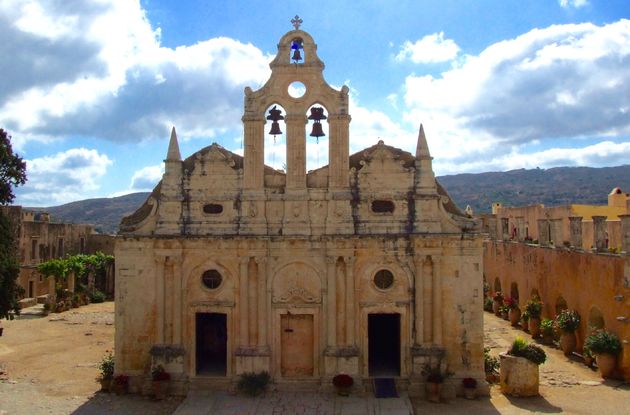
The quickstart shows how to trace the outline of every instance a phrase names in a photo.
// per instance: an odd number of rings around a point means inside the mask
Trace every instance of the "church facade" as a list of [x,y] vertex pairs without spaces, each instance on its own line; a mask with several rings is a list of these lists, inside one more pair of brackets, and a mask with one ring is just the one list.
[[[482,242],[476,222],[457,208],[433,175],[431,154],[421,125],[415,155],[380,142],[357,153],[349,155],[350,117],[347,86],[337,90],[327,84],[313,38],[297,27],[281,37],[269,81],[259,90],[244,89],[244,156],[239,156],[214,143],[182,160],[174,128],[171,134],[163,178],[137,212],[123,219],[116,244],[116,372],[128,374],[137,389],[149,379],[151,366],[163,363],[182,391],[195,382],[228,383],[243,372],[268,371],[275,382],[303,382],[326,387],[337,373],[351,374],[358,386],[374,377],[393,377],[400,388],[408,388],[411,394],[422,394],[425,368],[438,366],[455,375],[448,380],[455,391],[465,376],[484,380],[482,310]],[[306,144],[309,119],[312,124],[328,123],[329,165],[306,172]],[[264,165],[264,135],[267,127],[286,129],[287,172]],[[288,86],[297,80],[306,87],[301,97],[291,96]]]

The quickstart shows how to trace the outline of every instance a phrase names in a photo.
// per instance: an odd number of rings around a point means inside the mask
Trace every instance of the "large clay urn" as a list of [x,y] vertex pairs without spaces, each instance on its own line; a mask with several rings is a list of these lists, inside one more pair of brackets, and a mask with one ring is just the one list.
[[560,346],[565,356],[569,356],[574,352],[576,348],[577,342],[576,336],[574,332],[565,332],[563,331],[560,338]]
[[501,301],[493,300],[493,311],[495,315],[500,316],[500,308],[503,304],[503,302]]
[[608,353],[599,353],[601,354],[596,354],[595,359],[601,375],[603,378],[607,378],[611,376],[615,370],[616,364],[616,356]]
[[521,317],[521,310],[518,308],[511,308],[509,312],[509,319],[512,326],[517,326]]
[[523,357],[512,356],[505,353],[500,353],[500,384],[501,392],[507,395],[518,397],[526,397],[539,395],[539,365]]
[[540,332],[540,326],[541,320],[538,318],[531,318],[530,316],[529,325],[529,331],[533,339],[539,336]]

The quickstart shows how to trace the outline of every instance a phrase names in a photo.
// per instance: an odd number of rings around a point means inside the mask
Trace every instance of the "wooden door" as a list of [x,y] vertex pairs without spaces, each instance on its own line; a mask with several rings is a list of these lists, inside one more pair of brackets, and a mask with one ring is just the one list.
[[283,377],[298,377],[313,376],[314,368],[314,363],[313,314],[283,314],[281,317],[281,373]]

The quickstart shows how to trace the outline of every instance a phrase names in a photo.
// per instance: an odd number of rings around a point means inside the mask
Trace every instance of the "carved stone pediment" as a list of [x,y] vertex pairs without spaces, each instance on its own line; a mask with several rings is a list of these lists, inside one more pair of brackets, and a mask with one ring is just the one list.
[[313,303],[317,304],[321,302],[321,296],[317,295],[302,287],[294,286],[288,288],[285,292],[278,296],[273,296],[273,303]]
[[273,303],[310,304],[317,304],[321,303],[321,285],[319,276],[312,267],[303,262],[294,262],[287,265],[278,270],[274,278],[272,300]]

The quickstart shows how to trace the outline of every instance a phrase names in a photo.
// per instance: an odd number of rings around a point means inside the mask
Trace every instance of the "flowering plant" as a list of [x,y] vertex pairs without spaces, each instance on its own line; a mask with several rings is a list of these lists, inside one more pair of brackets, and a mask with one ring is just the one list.
[[518,308],[518,303],[516,299],[512,297],[508,296],[504,298],[504,305],[510,310]]
[[151,372],[153,381],[167,381],[171,379],[171,377],[169,373],[165,371],[165,370],[162,365],[158,365]]
[[340,388],[347,388],[352,386],[354,382],[352,377],[350,375],[346,374],[339,374],[335,376],[334,376],[332,380],[334,386]]
[[473,378],[467,377],[462,380],[462,385],[463,383],[464,388],[471,389],[472,389],[476,388],[477,384],[477,381]]
[[119,374],[114,377],[114,384],[122,386],[127,385],[129,380],[129,376],[124,374]]
[[114,370],[114,356],[111,351],[107,350],[105,356],[98,365],[98,368],[101,372],[98,380],[110,380],[113,378]]
[[496,291],[493,297],[494,301],[498,302],[502,302],[504,298],[501,292],[500,291]]
[[541,317],[543,303],[537,298],[535,298],[531,300],[526,304],[526,311],[529,313],[530,319],[540,319],[540,315]]

